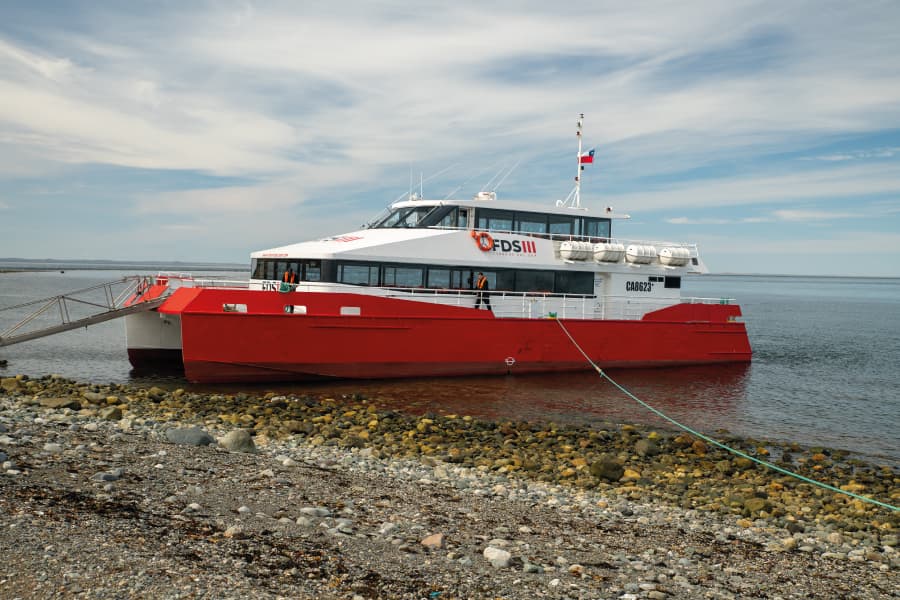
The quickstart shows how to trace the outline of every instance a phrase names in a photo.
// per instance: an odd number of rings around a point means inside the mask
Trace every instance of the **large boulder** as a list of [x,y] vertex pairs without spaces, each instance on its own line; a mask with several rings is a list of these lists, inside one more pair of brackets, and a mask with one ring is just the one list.
[[615,482],[622,478],[625,471],[623,466],[613,459],[608,457],[603,457],[593,462],[590,467],[590,471],[593,476],[598,479],[610,482]]
[[68,408],[74,410],[80,410],[82,407],[81,403],[78,399],[74,398],[45,397],[40,399],[39,402],[40,406],[55,409],[63,409]]
[[657,455],[661,452],[658,446],[653,440],[647,439],[640,439],[635,444],[635,452],[642,457],[652,457]]
[[257,451],[250,432],[244,429],[236,429],[231,431],[224,436],[219,438],[218,442],[221,447],[233,452],[239,452],[252,453]]
[[190,428],[172,428],[167,430],[165,434],[167,440],[175,444],[195,446],[204,446],[212,444],[216,442],[214,438],[206,432],[198,427],[192,427]]

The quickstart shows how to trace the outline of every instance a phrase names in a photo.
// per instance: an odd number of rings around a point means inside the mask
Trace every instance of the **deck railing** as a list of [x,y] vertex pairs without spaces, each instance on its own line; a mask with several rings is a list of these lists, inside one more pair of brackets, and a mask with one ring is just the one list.
[[[485,292],[493,313],[498,318],[541,318],[556,317],[564,319],[615,319],[638,320],[646,313],[679,303],[700,304],[734,304],[734,299],[693,297],[681,298],[640,298],[618,295],[597,296],[582,294],[564,294],[492,290]],[[332,292],[360,294],[471,308],[475,307],[478,299],[478,291],[466,289],[444,289],[397,287],[374,287],[318,282],[304,282],[291,285],[289,289],[304,292]],[[198,279],[189,278],[179,278],[173,287],[181,286],[249,290],[254,282],[247,280],[234,280],[207,278]]]

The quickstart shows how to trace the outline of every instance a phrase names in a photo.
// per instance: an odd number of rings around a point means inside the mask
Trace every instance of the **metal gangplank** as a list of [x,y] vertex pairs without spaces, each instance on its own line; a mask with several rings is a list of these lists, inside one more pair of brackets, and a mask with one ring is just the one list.
[[[167,299],[162,297],[146,301],[138,301],[126,306],[125,302],[139,291],[145,289],[151,282],[151,278],[144,276],[129,276],[121,279],[100,284],[53,297],[33,301],[9,307],[0,308],[0,314],[23,310],[34,306],[38,307],[0,335],[0,347],[7,346],[108,321],[135,313],[155,309]],[[48,324],[48,317],[52,318],[52,324]],[[86,311],[90,314],[74,314]]]

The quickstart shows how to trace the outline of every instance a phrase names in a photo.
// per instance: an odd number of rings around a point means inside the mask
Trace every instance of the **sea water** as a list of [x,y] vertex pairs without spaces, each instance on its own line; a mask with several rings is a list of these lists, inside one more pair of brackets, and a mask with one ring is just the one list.
[[[630,392],[681,423],[714,436],[724,430],[740,436],[845,449],[890,465],[900,464],[900,279],[709,275],[683,278],[683,296],[736,299],[742,308],[754,354],[752,364],[609,371],[609,376]],[[644,423],[661,427],[667,424],[592,371],[577,374],[338,382],[229,386],[192,386],[178,376],[159,377],[134,374],[127,360],[123,321],[117,320],[0,349],[0,358],[9,361],[0,376],[22,373],[35,377],[53,373],[81,381],[175,386],[202,391],[267,391],[322,395],[361,394],[398,409],[419,412],[470,414],[483,417],[601,425],[607,421]],[[53,271],[0,274],[0,309],[134,274],[134,270],[72,270],[79,264],[61,264]],[[210,271],[183,266],[194,275],[246,280],[247,272]],[[14,314],[22,311],[0,311],[0,333],[6,330]]]

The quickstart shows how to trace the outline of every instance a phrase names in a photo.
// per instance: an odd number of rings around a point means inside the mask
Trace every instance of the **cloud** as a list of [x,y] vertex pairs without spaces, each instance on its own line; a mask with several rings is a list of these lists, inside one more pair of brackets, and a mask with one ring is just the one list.
[[826,220],[860,218],[860,213],[826,211],[814,210],[796,210],[785,209],[773,211],[773,214],[778,220],[783,221],[806,222],[813,221],[822,221]]
[[703,218],[675,217],[665,218],[664,222],[675,225],[725,225],[782,222],[806,222],[868,218],[872,218],[872,210],[863,210],[856,212],[817,210],[801,209],[781,209],[770,212],[770,216],[735,218]]
[[[876,232],[861,230],[847,230],[824,237],[798,236],[791,239],[777,240],[766,240],[763,244],[758,237],[739,236],[717,237],[707,237],[702,245],[705,253],[718,256],[727,254],[770,255],[786,258],[802,255],[825,258],[824,248],[840,248],[840,254],[870,257],[879,253],[883,255],[900,255],[900,233]],[[896,271],[895,266],[890,269]]]
[[[883,58],[900,54],[895,28],[900,6],[828,4],[826,9],[764,1],[667,4],[577,2],[564,7],[534,0],[506,5],[499,20],[496,6],[466,0],[413,10],[400,0],[374,3],[348,1],[338,5],[281,2],[169,4],[127,6],[85,3],[51,12],[17,3],[0,26],[0,176],[1,192],[24,203],[16,183],[30,178],[71,191],[93,169],[153,172],[152,184],[109,185],[103,192],[122,195],[120,219],[132,218],[149,245],[162,220],[177,220],[166,234],[220,251],[214,230],[267,247],[276,239],[296,239],[299,228],[284,216],[303,216],[302,238],[337,232],[373,213],[405,187],[409,172],[431,174],[454,162],[464,166],[434,181],[429,190],[450,191],[466,178],[477,189],[499,157],[523,165],[504,184],[503,197],[545,201],[565,196],[571,177],[575,115],[587,113],[585,142],[598,148],[597,170],[585,174],[585,196],[630,212],[674,214],[668,224],[723,227],[756,222],[827,222],[848,211],[833,207],[836,199],[859,198],[875,211],[873,201],[900,196],[897,132],[900,128],[900,63]],[[696,216],[694,209],[717,209],[713,215]]]
[[700,219],[684,217],[673,217],[664,219],[665,222],[677,225],[716,225],[731,224],[736,221],[729,219],[698,218]]
[[855,164],[829,169],[773,175],[766,173],[714,179],[699,179],[662,186],[644,191],[605,195],[605,200],[628,210],[660,210],[676,208],[720,207],[767,203],[778,203],[795,200],[816,200],[900,193],[900,165],[886,164]]
[[830,162],[834,162],[854,160],[877,159],[881,159],[892,158],[900,152],[900,148],[896,147],[890,147],[886,148],[880,148],[872,150],[860,150],[847,153],[830,154],[807,158],[803,160],[816,160]]

